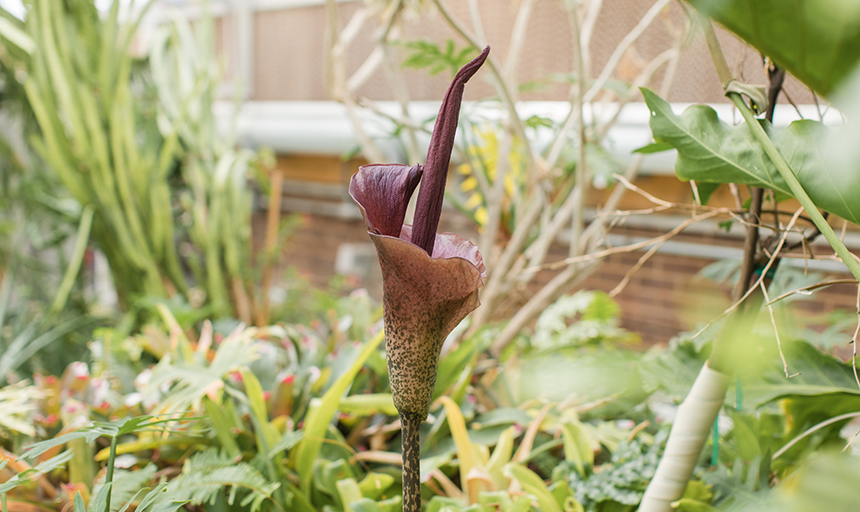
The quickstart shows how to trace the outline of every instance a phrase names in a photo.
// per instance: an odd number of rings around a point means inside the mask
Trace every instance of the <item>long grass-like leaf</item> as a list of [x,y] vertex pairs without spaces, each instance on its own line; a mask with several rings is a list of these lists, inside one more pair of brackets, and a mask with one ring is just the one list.
[[0,494],[4,494],[13,488],[31,481],[62,466],[72,458],[72,451],[65,451],[56,456],[49,459],[39,464],[33,468],[13,476],[3,484],[0,484]]
[[29,35],[18,27],[11,21],[4,17],[0,17],[0,36],[24,51],[29,54],[32,54],[36,47],[34,42]]
[[54,300],[49,311],[54,314],[58,312],[65,306],[70,292],[79,272],[89,239],[90,231],[92,225],[94,210],[91,205],[87,205],[82,212],[76,240],[69,263]]
[[324,395],[321,399],[314,400],[306,416],[304,431],[304,438],[295,451],[295,465],[300,476],[301,488],[307,496],[310,492],[311,478],[314,463],[326,434],[327,429],[333,418],[342,397],[348,390],[359,371],[373,351],[375,351],[384,338],[384,333],[380,331],[365,343],[364,347],[350,366],[335,382]]
[[512,478],[516,479],[520,484],[524,491],[535,496],[539,504],[540,508],[543,512],[562,512],[562,508],[560,507],[542,479],[536,473],[525,467],[514,463],[506,465],[505,469],[506,473]]
[[17,338],[0,357],[0,382],[4,382],[9,371],[13,371],[40,350],[71,332],[95,321],[92,317],[81,315],[65,322],[34,339],[35,329],[26,331]]

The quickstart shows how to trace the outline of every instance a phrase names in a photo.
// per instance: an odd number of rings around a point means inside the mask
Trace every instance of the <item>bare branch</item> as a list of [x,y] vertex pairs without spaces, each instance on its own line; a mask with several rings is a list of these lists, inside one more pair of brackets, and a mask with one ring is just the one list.
[[[621,57],[646,29],[661,10],[667,6],[670,0],[658,0],[646,13],[637,25],[624,37],[608,60],[601,73],[586,93],[582,99],[582,103],[588,103],[592,101],[604,86],[620,61]],[[568,135],[577,121],[576,111],[573,106],[562,128],[558,133],[551,147],[546,160],[549,167],[555,166],[567,139]]]
[[820,429],[843,420],[851,418],[860,417],[860,412],[855,412],[837,416],[821,422],[808,429],[787,443],[772,455],[772,461],[774,461],[787,451],[798,442],[809,435]]
[[858,284],[858,288],[856,304],[856,309],[858,316],[858,325],[855,331],[851,341],[852,347],[852,368],[856,383],[860,388],[860,378],[858,378],[858,372],[856,363],[857,353],[858,334],[860,334],[860,284]]
[[787,380],[800,374],[800,372],[790,375],[788,371],[788,366],[782,347],[778,327],[775,319],[773,307],[770,302],[766,287],[763,280],[759,280],[759,287],[761,290],[767,304],[767,307],[776,338],[778,351],[783,365],[784,374]]
[[[806,294],[803,292],[810,292],[817,289],[837,284],[858,284],[857,280],[851,279],[838,279],[834,280],[825,281],[799,288],[785,293],[768,302],[767,305],[773,304],[781,300],[794,294]],[[804,258],[807,259],[815,259],[814,258]]]
[[[486,65],[493,76],[497,90],[504,106],[507,110],[513,127],[518,137],[523,141],[526,151],[529,163],[536,163],[542,166],[528,141],[522,121],[517,114],[513,98],[510,92],[498,70],[495,57],[491,55],[487,58]],[[439,11],[457,33],[475,47],[480,48],[487,45],[484,41],[480,41],[477,37],[469,32],[450,12],[443,0],[433,0]]]
[[776,248],[765,266],[761,271],[758,279],[741,297],[725,310],[720,315],[713,319],[693,335],[691,339],[695,339],[714,323],[727,315],[733,311],[748,298],[751,293],[757,288],[764,279],[774,262],[784,244],[788,234],[793,227],[804,208],[801,207],[796,211],[782,235]]

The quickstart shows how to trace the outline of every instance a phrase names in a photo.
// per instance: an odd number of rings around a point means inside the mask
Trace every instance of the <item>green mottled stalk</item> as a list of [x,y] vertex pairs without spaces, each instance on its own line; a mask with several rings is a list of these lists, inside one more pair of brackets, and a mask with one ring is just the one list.
[[402,506],[403,512],[420,512],[421,508],[420,451],[420,445],[419,428],[422,421],[420,415],[408,413],[400,413],[401,424],[403,475],[403,496]]

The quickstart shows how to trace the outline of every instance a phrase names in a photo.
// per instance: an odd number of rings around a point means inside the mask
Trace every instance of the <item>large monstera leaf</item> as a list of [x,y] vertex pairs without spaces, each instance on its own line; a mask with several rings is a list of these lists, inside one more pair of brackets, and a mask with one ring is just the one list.
[[[770,189],[791,196],[791,191],[746,124],[732,126],[722,122],[712,108],[702,105],[690,106],[679,116],[674,113],[668,103],[651,90],[643,88],[642,94],[651,112],[650,125],[655,142],[672,145],[678,152],[675,170],[680,179],[712,184],[739,183]],[[787,128],[775,127],[765,120],[759,120],[761,124],[812,200],[817,206],[856,224],[860,223],[860,175],[853,166],[835,165],[821,142],[824,131],[837,129],[826,127],[818,122],[805,120],[792,122]]]
[[860,3],[856,0],[687,0],[697,9],[728,29],[819,93],[826,95],[860,62]]

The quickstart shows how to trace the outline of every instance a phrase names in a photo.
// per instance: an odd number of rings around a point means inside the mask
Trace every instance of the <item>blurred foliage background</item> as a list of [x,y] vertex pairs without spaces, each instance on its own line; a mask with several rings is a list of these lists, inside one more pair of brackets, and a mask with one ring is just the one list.
[[[291,274],[290,294],[270,308],[266,275],[296,220],[277,220],[273,245],[251,253],[252,194],[270,194],[270,152],[245,150],[216,130],[212,110],[221,73],[212,54],[213,26],[205,19],[194,24],[178,17],[160,26],[145,56],[129,51],[139,19],[120,24],[118,1],[103,13],[88,1],[33,0],[23,22],[0,9],[0,206],[0,385],[0,509],[12,511],[211,510],[400,511],[399,424],[390,395],[381,329],[381,307],[362,290],[345,293],[336,279],[327,290],[314,289]],[[621,328],[619,306],[604,292],[583,290],[561,295],[536,313],[532,330],[518,328],[501,350],[489,351],[510,325],[483,318],[460,325],[443,351],[430,419],[421,427],[423,491],[427,511],[633,512],[656,469],[678,407],[710,354],[726,318],[699,332],[681,334],[663,347],[641,347],[637,335]],[[853,510],[859,500],[860,467],[854,444],[860,400],[855,367],[832,354],[836,339],[855,326],[856,316],[829,319],[823,333],[788,312],[795,295],[774,304],[774,320],[761,314],[735,355],[736,369],[724,406],[682,498],[672,504],[678,511],[738,510]],[[503,145],[505,128],[470,119],[464,126],[467,156],[458,207],[484,229],[493,221],[504,239],[516,233],[518,212],[530,192],[525,144]],[[579,155],[564,155],[551,207],[557,212],[580,180],[578,161],[594,162],[592,179],[611,179],[617,165],[592,140]],[[457,69],[470,50],[418,41],[405,45],[412,53],[402,65],[439,73]],[[106,259],[119,306],[106,308],[92,292],[89,260]],[[768,290],[773,297],[820,282],[822,277],[782,267]],[[736,264],[724,261],[703,271],[703,279],[732,280]],[[846,72],[834,77],[807,70],[817,87],[827,87]],[[731,26],[738,18],[729,7],[713,16]],[[524,127],[543,126],[548,120],[529,117]],[[501,183],[492,196],[478,182]]]

